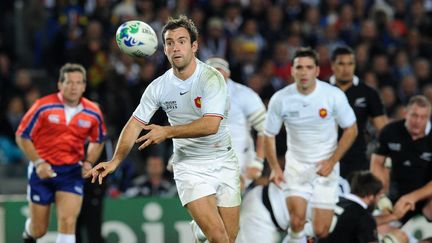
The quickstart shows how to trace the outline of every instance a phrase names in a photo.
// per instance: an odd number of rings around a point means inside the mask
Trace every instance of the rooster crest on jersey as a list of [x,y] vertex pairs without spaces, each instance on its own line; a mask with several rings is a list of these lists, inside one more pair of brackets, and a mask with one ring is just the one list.
[[196,97],[194,100],[195,104],[197,108],[201,108],[201,97]]
[[319,115],[321,118],[325,118],[327,115],[327,110],[325,108],[321,108],[319,111]]

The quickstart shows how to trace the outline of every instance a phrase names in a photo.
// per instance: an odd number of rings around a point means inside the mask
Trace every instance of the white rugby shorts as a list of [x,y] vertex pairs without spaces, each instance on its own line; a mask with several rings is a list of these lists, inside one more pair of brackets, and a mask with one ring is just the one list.
[[302,197],[310,203],[313,208],[328,209],[334,209],[335,204],[338,202],[339,190],[338,182],[339,174],[339,161],[334,167],[332,172],[327,177],[319,176],[317,173],[317,164],[299,162],[287,154],[285,166],[284,175],[286,182],[282,186],[286,197],[295,196]]
[[203,161],[189,160],[180,161],[174,164],[173,167],[174,177],[181,202],[183,206],[192,201],[210,195],[215,194],[217,206],[222,207],[232,207],[239,206],[241,201],[240,186],[240,178],[239,165],[234,153],[227,158]]

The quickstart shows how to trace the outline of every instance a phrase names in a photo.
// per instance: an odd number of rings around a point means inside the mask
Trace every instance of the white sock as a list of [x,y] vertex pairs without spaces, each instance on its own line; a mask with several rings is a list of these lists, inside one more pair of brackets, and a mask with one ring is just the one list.
[[299,232],[295,232],[290,229],[289,231],[288,238],[287,236],[284,240],[284,243],[307,243],[306,235],[305,234],[303,230]]
[[32,234],[30,226],[31,222],[31,218],[27,218],[25,222],[25,233],[29,236],[33,238],[34,238]]
[[57,234],[56,243],[75,243],[76,241],[75,234],[67,234],[59,233]]
[[312,224],[311,222],[307,221],[305,224],[304,229],[303,231],[306,236],[315,236],[315,235]]

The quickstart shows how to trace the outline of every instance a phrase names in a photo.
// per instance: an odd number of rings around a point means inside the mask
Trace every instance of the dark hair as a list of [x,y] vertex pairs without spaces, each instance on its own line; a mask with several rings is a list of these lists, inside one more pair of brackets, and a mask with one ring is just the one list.
[[86,82],[86,70],[81,64],[73,63],[65,63],[60,69],[59,82],[64,82],[65,80],[65,75],[66,73],[75,72],[81,72],[83,75],[83,81]]
[[184,15],[181,15],[177,18],[169,18],[168,22],[165,25],[162,30],[162,40],[164,45],[165,43],[165,37],[164,39],[165,34],[168,30],[172,30],[183,27],[184,28],[188,31],[190,36],[191,42],[191,44],[198,39],[198,31],[193,21]]
[[299,57],[308,57],[312,58],[317,66],[319,65],[319,56],[317,52],[311,48],[309,47],[302,47],[296,50],[292,59],[292,64],[294,64],[294,60]]
[[356,195],[362,198],[371,195],[376,195],[381,191],[383,187],[383,183],[374,175],[369,171],[357,171],[352,174],[350,182],[351,192],[351,193]]
[[431,104],[427,98],[425,96],[421,95],[415,95],[410,98],[408,103],[407,106],[408,108],[415,104],[416,105],[423,108],[427,108],[431,109]]
[[354,55],[354,52],[350,47],[346,46],[339,46],[333,51],[331,57],[331,61],[334,62],[339,55]]

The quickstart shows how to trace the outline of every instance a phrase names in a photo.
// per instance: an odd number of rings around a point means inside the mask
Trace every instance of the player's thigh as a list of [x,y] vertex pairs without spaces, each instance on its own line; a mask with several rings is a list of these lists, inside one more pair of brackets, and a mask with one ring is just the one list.
[[331,222],[333,217],[334,211],[330,209],[317,208],[313,208],[312,219],[313,227],[315,231],[315,232],[326,231],[330,228]]
[[59,228],[61,228],[64,223],[68,224],[73,223],[71,224],[75,224],[75,223],[80,211],[82,203],[82,196],[74,193],[69,192],[57,191],[56,194],[56,199],[57,215],[59,223]]
[[216,199],[214,194],[203,197],[199,198],[190,202],[185,205],[193,219],[194,219],[204,233],[208,235],[210,231],[217,230],[224,231],[224,223],[221,217],[220,217],[218,209],[216,205]]
[[51,205],[49,204],[46,205],[42,204],[38,204],[31,202],[29,202],[29,206],[30,216],[32,223],[32,227],[37,227],[41,229],[43,231],[47,229],[48,228],[49,220]]
[[230,239],[235,239],[239,229],[239,228],[240,206],[237,206],[233,207],[219,207],[219,213],[221,217],[224,224],[226,230]]
[[306,216],[307,203],[309,203],[303,197],[295,196],[291,196],[286,198],[286,202],[291,219],[295,218],[304,220]]

